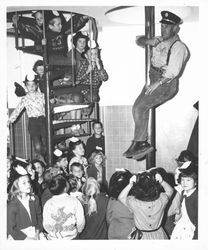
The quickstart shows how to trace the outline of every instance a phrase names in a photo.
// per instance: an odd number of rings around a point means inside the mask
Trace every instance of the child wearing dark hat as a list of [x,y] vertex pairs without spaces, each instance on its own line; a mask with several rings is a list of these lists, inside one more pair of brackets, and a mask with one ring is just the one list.
[[11,176],[10,183],[12,183],[11,187],[9,191],[8,198],[9,201],[7,207],[7,233],[8,239],[21,240],[39,240],[39,234],[42,230],[42,219],[41,208],[39,204],[39,201],[38,197],[33,195],[32,193],[30,179],[25,168],[14,161],[11,171]]
[[175,217],[175,222],[176,224],[171,236],[171,239],[184,239],[189,240],[194,239],[198,239],[198,191],[197,187],[198,181],[198,168],[196,164],[192,162],[188,161],[189,165],[184,168],[179,168],[180,172],[178,181],[181,185],[183,190],[181,194],[181,203],[179,212]]
[[26,75],[25,80],[24,82],[27,90],[27,94],[21,98],[21,101],[12,113],[9,118],[9,123],[12,123],[16,121],[18,117],[25,108],[29,119],[28,126],[28,130],[30,135],[31,135],[36,155],[35,158],[37,158],[45,154],[46,143],[46,139],[45,108],[45,103],[44,94],[37,91],[37,84],[34,75]]
[[108,225],[108,239],[128,239],[128,236],[132,230],[134,226],[134,221],[133,214],[123,203],[118,200],[118,197],[120,193],[129,183],[129,181],[132,176],[132,174],[127,170],[123,169],[119,169],[111,176],[109,184],[109,200],[107,208],[106,217]]
[[178,184],[178,178],[180,173],[180,169],[183,165],[185,162],[189,162],[190,161],[196,163],[197,163],[197,160],[195,156],[188,150],[184,150],[180,152],[180,154],[176,160],[177,164],[177,167],[175,171],[175,183]]
[[80,59],[81,60],[85,59],[84,54],[85,53],[87,49],[89,49],[88,45],[89,37],[81,32],[82,31],[78,31],[73,37],[73,44],[75,48],[76,49],[71,49],[67,54],[68,57],[72,60],[74,60],[74,64],[76,64],[76,69],[78,69],[80,63]]
[[[173,191],[172,187],[164,180],[159,173],[154,174],[150,172],[147,171],[140,173],[136,176],[131,177],[129,183],[121,192],[118,198],[125,205],[132,211],[134,215],[134,219],[135,227],[132,232],[129,236],[130,239],[166,239],[168,238],[164,230],[161,225],[165,209],[169,200],[172,195]],[[127,195],[131,189],[131,195],[129,196]],[[163,187],[164,193],[162,190]]]

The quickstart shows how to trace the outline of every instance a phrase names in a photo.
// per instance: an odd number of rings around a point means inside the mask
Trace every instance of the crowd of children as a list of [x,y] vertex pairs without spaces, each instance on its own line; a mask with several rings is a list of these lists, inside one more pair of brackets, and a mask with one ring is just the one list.
[[[48,167],[39,160],[26,161],[18,158],[13,158],[8,161],[8,208],[7,234],[8,239],[18,240],[61,239],[125,239],[133,240],[138,239],[142,240],[167,239],[198,239],[198,164],[195,158],[178,165],[177,172],[179,172],[176,182],[172,182],[174,175],[166,172],[164,168],[154,168],[136,173],[132,173],[125,169],[117,169],[107,182],[105,172],[105,163],[106,157],[101,150],[95,149],[87,159],[85,155],[85,145],[79,138],[72,138],[71,145],[66,152],[59,149],[54,149],[54,167]],[[189,151],[185,150],[179,155],[192,155]],[[174,220],[168,220],[172,216]]]

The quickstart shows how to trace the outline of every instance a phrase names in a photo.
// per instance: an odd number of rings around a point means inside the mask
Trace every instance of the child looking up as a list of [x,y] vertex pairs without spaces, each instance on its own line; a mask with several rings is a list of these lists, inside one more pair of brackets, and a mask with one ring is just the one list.
[[43,224],[44,228],[48,233],[48,238],[52,240],[53,239],[61,239],[70,240],[76,238],[83,229],[85,224],[84,212],[81,204],[78,199],[75,198],[68,195],[67,193],[69,189],[69,185],[64,177],[59,175],[52,179],[49,185],[49,189],[53,196],[52,198],[48,200],[44,206],[43,213]]
[[18,165],[16,165],[15,161],[11,172],[11,179],[12,185],[8,195],[9,201],[7,207],[7,236],[15,240],[39,240],[39,232],[42,231],[42,223],[41,208],[39,204],[39,200],[37,196],[32,195],[31,190],[31,186],[29,177],[26,170],[22,166]]
[[[155,176],[150,172],[146,172],[140,173],[136,176],[131,177],[129,183],[121,192],[118,199],[124,204],[133,212],[134,216],[135,229],[132,232],[129,237],[131,239],[167,239],[167,235],[166,235],[164,230],[161,226],[162,218],[163,220],[164,211],[170,197],[172,196],[173,190],[169,184],[164,181],[158,172]],[[127,196],[130,190],[132,192],[130,196]],[[162,187],[166,191],[162,193]]]
[[171,236],[171,239],[184,239],[189,240],[198,238],[198,192],[197,187],[198,175],[198,171],[197,166],[194,162],[189,162],[189,166],[187,168],[183,169],[179,169],[180,171],[178,182],[180,183],[183,190],[181,196],[181,202],[180,213],[175,215],[175,220],[176,224]]
[[22,97],[20,102],[13,112],[12,113],[9,119],[9,123],[13,123],[18,117],[23,109],[26,109],[27,114],[29,119],[28,126],[28,130],[30,135],[32,139],[35,152],[35,158],[37,158],[45,154],[46,146],[46,135],[45,112],[45,101],[43,93],[38,92],[37,89],[37,84],[35,80],[35,76],[33,75],[30,76],[26,75],[25,80],[24,82],[27,90],[27,92],[26,96]]
[[88,159],[89,157],[94,150],[101,150],[105,156],[105,138],[103,134],[103,124],[99,121],[95,121],[92,125],[93,135],[87,139],[86,146],[86,155]]

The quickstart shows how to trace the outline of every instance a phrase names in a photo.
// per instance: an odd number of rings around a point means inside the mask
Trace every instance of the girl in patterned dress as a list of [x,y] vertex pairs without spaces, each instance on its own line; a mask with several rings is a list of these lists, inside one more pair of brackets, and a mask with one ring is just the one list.
[[[132,232],[129,236],[129,239],[146,239],[150,240],[159,239],[168,239],[167,235],[161,225],[165,209],[170,197],[172,196],[173,190],[171,186],[168,183],[164,181],[159,173],[154,174],[150,172],[146,171],[135,176],[131,177],[128,185],[123,189],[118,198],[125,205],[132,211],[134,215],[134,219],[135,227]],[[127,195],[131,189],[131,195],[129,196]],[[164,190],[166,192],[161,192]]]

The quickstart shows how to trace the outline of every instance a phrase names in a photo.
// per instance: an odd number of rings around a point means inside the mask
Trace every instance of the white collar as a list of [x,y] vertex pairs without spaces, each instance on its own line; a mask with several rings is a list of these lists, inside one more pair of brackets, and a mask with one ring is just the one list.
[[188,197],[193,194],[196,189],[196,186],[194,189],[189,192],[185,191],[184,192],[183,196],[184,195]]

